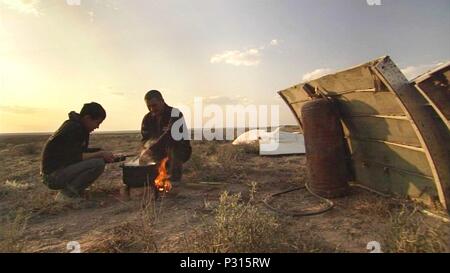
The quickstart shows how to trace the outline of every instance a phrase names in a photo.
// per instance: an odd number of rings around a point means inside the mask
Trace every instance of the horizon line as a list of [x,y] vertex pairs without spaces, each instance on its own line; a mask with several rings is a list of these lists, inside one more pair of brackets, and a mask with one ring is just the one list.
[[[286,126],[298,126],[298,124],[286,124],[277,126],[247,127],[224,127],[216,128],[212,127],[206,128],[190,128],[187,130],[195,130],[214,129],[230,129],[228,128],[237,129],[246,129],[267,128],[272,128]],[[36,132],[0,132],[0,135],[45,135],[52,134],[55,132],[47,131],[38,131]],[[97,131],[90,134],[98,134],[117,133],[138,133],[141,131],[139,130],[134,130],[128,129],[130,130],[113,130]]]

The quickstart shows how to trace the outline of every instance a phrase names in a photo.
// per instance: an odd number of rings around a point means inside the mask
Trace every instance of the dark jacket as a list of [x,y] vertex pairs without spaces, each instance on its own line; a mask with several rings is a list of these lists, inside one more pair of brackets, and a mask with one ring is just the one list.
[[64,122],[61,126],[47,141],[42,152],[41,173],[48,175],[55,171],[76,163],[82,161],[82,154],[85,152],[92,152],[88,149],[89,141],[89,133],[84,128],[81,123],[79,114],[73,111],[69,113],[69,119]]
[[[161,115],[157,116],[150,112],[144,116],[141,127],[142,140],[143,145],[146,141],[151,140],[155,143],[149,148],[153,153],[159,155],[165,155],[168,148],[176,146],[178,148],[190,151],[191,149],[187,127],[184,121],[183,114],[177,109],[166,104],[164,109]],[[179,129],[179,133],[185,137],[182,139],[174,139],[171,134],[172,126],[173,125],[177,126],[173,128]]]

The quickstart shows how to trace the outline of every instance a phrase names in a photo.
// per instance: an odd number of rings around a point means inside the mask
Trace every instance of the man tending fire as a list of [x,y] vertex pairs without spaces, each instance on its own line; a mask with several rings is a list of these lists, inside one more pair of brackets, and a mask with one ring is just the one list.
[[144,116],[141,129],[143,150],[140,158],[141,164],[153,160],[160,164],[160,175],[167,170],[167,177],[158,177],[155,182],[156,186],[160,189],[168,191],[171,187],[168,181],[166,186],[164,180],[169,180],[172,185],[176,186],[181,182],[182,174],[182,164],[189,160],[192,152],[192,148],[189,139],[186,138],[187,134],[187,130],[182,113],[177,109],[166,104],[160,92],[156,90],[150,90],[145,96],[145,102],[150,112]]

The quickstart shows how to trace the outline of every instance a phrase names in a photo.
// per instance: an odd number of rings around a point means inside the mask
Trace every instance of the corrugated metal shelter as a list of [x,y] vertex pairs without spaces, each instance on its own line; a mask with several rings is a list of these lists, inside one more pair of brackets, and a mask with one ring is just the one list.
[[[424,97],[427,88],[423,87],[427,80],[419,81],[414,84],[409,82],[390,58],[386,56],[352,68],[293,86],[279,93],[295,115],[301,128],[302,126],[301,108],[307,102],[317,97],[326,97],[333,101],[339,110],[347,144],[349,149],[349,163],[352,167],[354,182],[384,193],[408,197],[432,206],[439,204],[446,209],[450,210],[450,131],[442,118],[445,112],[437,113],[436,108],[443,109],[437,102],[435,106],[429,105],[434,96]],[[426,89],[422,93],[416,86]]]

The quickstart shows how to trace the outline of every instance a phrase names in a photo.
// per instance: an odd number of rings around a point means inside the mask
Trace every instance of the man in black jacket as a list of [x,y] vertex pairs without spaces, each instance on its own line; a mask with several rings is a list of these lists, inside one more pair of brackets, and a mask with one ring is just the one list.
[[103,172],[105,167],[105,163],[113,162],[115,156],[110,152],[88,147],[90,133],[97,129],[106,117],[106,112],[100,104],[93,102],[84,105],[79,114],[73,111],[69,113],[69,119],[64,122],[61,126],[47,141],[42,152],[41,173],[43,179],[43,183],[53,190],[60,190],[61,194],[67,197],[81,197],[85,189],[91,185]]
[[147,152],[144,154],[158,161],[168,157],[167,165],[170,181],[175,185],[182,179],[182,164],[189,160],[192,150],[188,136],[187,128],[182,113],[177,109],[167,105],[164,100],[160,92],[156,90],[151,90],[145,96],[145,102],[150,112],[144,116],[141,127],[142,143]]

